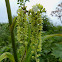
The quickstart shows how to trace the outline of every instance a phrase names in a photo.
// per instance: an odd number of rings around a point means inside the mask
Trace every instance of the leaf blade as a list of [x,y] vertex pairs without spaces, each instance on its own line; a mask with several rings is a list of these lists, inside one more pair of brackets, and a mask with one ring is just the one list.
[[0,57],[0,61],[1,61],[6,58],[8,58],[13,62],[15,62],[14,58],[12,54],[8,52],[3,53]]

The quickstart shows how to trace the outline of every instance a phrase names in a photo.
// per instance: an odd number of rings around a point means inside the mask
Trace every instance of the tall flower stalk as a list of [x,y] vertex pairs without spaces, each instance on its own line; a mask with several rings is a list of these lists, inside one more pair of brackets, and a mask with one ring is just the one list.
[[21,56],[21,62],[23,62],[27,56],[27,51],[28,53],[29,49],[31,49],[30,52],[31,55],[29,55],[37,61],[35,62],[39,62],[40,61],[39,58],[41,50],[42,43],[41,45],[42,42],[41,37],[42,29],[43,25],[42,27],[42,21],[43,23],[40,13],[40,11],[34,12],[33,10],[29,11],[30,13],[28,17],[28,22],[27,19],[27,13],[25,12],[26,10],[22,8],[18,10],[17,24],[17,39],[20,44],[21,44],[20,48]]
[[27,37],[28,33],[28,22],[26,18],[27,18],[27,15],[25,14],[25,10],[23,10],[22,8],[18,10],[17,25],[17,39],[20,44],[21,44],[20,48],[21,56],[21,62],[22,62],[25,57],[23,56],[26,56],[27,48],[27,43],[28,45],[27,39],[28,35]]
[[41,39],[42,27],[42,19],[40,13],[40,11],[37,11],[36,13],[32,10],[31,9],[31,13],[29,17],[30,18],[31,28],[31,44],[30,44],[32,51],[31,50],[32,55],[32,59],[33,57],[36,61],[37,62],[41,61],[39,59],[39,58],[41,50],[42,43],[41,45],[42,41]]
[[14,32],[13,33],[14,29],[14,22],[13,24],[14,19],[13,21],[12,18],[10,6],[9,0],[5,0],[6,4],[7,11],[9,23],[10,30],[11,36],[12,45],[14,57],[15,58],[15,62],[18,62],[17,54],[16,49],[15,43]]

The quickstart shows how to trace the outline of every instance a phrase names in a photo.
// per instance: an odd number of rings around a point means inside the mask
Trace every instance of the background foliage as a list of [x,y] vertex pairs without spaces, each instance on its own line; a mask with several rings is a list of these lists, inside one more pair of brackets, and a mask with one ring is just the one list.
[[[41,56],[39,57],[41,61],[39,62],[62,62],[62,35],[61,37],[59,36],[52,37],[48,39],[45,40],[44,37],[45,39],[45,35],[56,34],[62,34],[62,26],[55,26],[51,23],[48,21],[50,21],[48,17],[47,16],[43,16],[42,20],[43,18],[43,27],[42,40],[43,40],[42,45],[42,49]],[[9,24],[7,23],[2,23],[4,24],[0,24],[0,55],[5,52],[11,52],[12,53],[11,39],[10,34],[9,28]],[[16,43],[17,48],[18,48],[20,44],[17,42],[16,37],[16,26],[14,30]],[[19,4],[22,5],[24,3],[23,0],[18,0],[18,4]],[[10,59],[5,59],[1,62],[10,62]],[[18,58],[20,56],[20,52],[19,54],[17,50],[17,52]],[[31,59],[31,62],[35,62],[35,60]],[[27,1],[29,0],[25,0]],[[21,3],[22,3],[22,4],[21,4]]]
[[[62,37],[56,36],[57,37],[53,37],[46,40],[43,40],[42,46],[42,50],[41,57],[40,58],[42,62],[47,62],[45,61],[49,62],[53,62],[51,61],[57,62],[61,62],[62,60],[62,54],[61,56],[62,52]],[[12,48],[11,44],[10,35],[8,24],[9,23],[2,23],[4,24],[0,24],[0,55],[5,52],[12,52],[11,49],[12,51],[11,46]],[[62,34],[62,26],[54,26],[50,29],[46,27],[45,27],[43,27],[47,29],[45,30],[43,30],[43,36],[48,35],[46,34],[50,35],[48,34],[54,34],[52,33],[57,34]],[[51,26],[49,21],[48,23],[50,24],[47,24],[47,22],[44,23],[45,25],[46,26],[46,23],[49,28]],[[19,45],[16,41],[17,49]],[[14,30],[16,33],[16,28]],[[18,52],[18,57],[20,55]],[[32,62],[35,60],[31,60]],[[50,26],[49,27],[49,25],[50,25]],[[52,29],[53,29],[53,30],[52,31]],[[15,33],[15,35],[16,35],[16,34]],[[16,36],[15,37],[16,39]],[[4,59],[4,61],[5,61],[5,60]]]

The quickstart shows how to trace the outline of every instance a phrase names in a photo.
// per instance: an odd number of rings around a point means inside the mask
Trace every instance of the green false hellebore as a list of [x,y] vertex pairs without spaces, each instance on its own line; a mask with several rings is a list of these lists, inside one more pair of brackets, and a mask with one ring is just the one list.
[[[30,12],[29,17],[26,12],[25,14],[25,9],[24,11],[22,8],[18,10],[17,24],[17,39],[20,44],[21,44],[20,49],[21,53],[21,57],[22,55],[24,56],[21,58],[21,62],[22,62],[23,58],[25,58],[27,57],[27,53],[30,48],[30,54],[32,55],[29,55],[37,61],[35,62],[39,62],[40,61],[39,58],[40,54],[42,47],[41,49],[42,43],[41,36],[42,30],[42,26],[43,28],[42,23],[43,22],[40,14],[40,11],[34,12],[33,9],[29,10]],[[28,20],[27,22],[27,18],[28,16]],[[22,53],[23,53],[23,54],[22,54]]]

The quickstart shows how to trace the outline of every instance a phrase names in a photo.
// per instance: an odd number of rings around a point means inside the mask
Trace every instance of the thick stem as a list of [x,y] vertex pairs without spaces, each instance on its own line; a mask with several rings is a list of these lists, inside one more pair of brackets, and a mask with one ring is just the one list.
[[14,32],[13,33],[14,28],[11,28],[12,21],[12,17],[11,12],[9,0],[5,0],[6,4],[7,11],[9,22],[10,30],[11,34],[11,38],[13,51],[14,56],[15,60],[15,62],[18,62],[17,53],[16,52],[15,43]]

